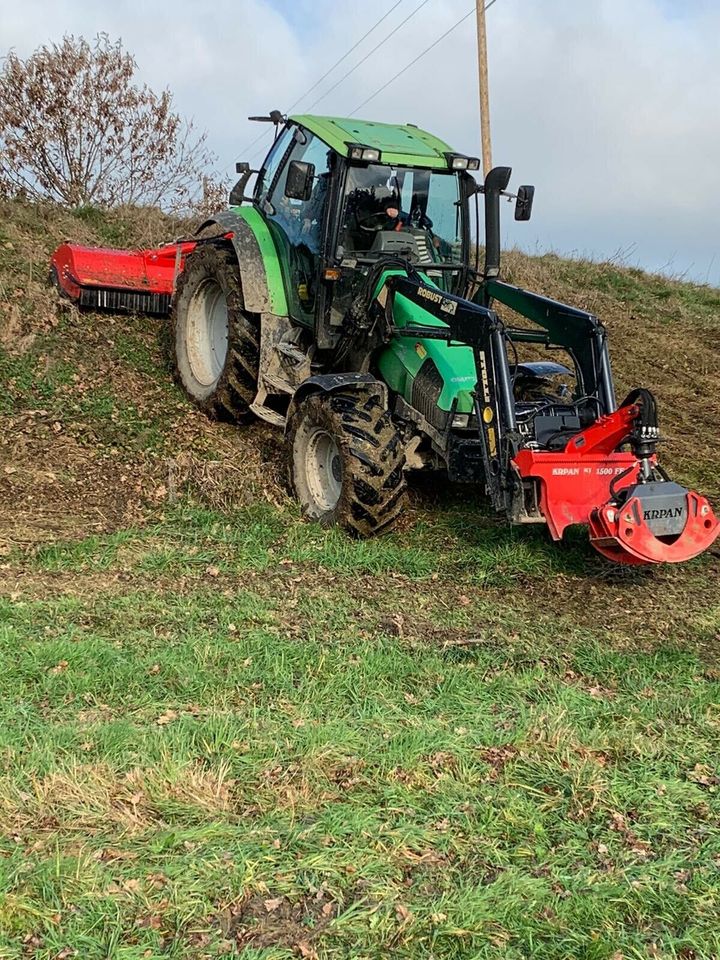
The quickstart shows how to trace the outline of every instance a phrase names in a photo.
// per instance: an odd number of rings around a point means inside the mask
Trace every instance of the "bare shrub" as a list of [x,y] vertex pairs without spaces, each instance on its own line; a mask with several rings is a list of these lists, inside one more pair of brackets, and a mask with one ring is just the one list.
[[185,121],[172,109],[172,95],[166,90],[158,94],[136,81],[137,62],[121,45],[101,33],[92,43],[67,35],[60,43],[38,48],[26,61],[10,51],[0,70],[0,192],[33,200],[50,199],[70,207],[133,205],[158,206],[175,213],[201,206],[209,191],[207,169],[216,160],[206,146],[206,133],[197,131],[192,122]]

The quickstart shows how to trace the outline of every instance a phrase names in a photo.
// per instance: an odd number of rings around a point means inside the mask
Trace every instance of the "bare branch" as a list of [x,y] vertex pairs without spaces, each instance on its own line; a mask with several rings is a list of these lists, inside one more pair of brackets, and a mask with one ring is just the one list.
[[11,51],[0,68],[0,193],[19,194],[32,199],[48,198],[69,206],[158,205],[171,212],[184,213],[202,203],[217,185],[208,172],[216,159],[206,146],[206,134],[197,132],[192,122],[186,122],[173,109],[172,96],[167,89],[158,94],[136,81],[136,62],[119,41],[113,42],[103,33],[92,42],[66,35],[60,43],[40,47],[25,61]]

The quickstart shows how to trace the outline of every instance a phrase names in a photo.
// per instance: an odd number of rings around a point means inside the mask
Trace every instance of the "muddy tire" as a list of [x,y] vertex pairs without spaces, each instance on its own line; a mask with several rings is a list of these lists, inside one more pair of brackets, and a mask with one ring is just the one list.
[[290,484],[306,515],[324,526],[340,525],[355,536],[368,537],[388,530],[398,518],[405,504],[406,488],[404,473],[405,460],[403,443],[380,397],[366,392],[349,390],[330,394],[312,394],[300,403],[292,414],[288,425],[287,452]]
[[171,316],[173,361],[176,379],[192,402],[212,418],[229,418],[240,423],[248,422],[254,418],[249,408],[256,395],[259,361],[259,322],[255,316],[244,311],[238,264],[233,250],[208,244],[200,246],[188,256],[183,272],[179,276]]

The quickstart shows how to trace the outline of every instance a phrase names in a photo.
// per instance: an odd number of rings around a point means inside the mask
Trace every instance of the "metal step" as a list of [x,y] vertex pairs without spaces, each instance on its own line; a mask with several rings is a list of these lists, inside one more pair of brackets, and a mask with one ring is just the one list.
[[264,373],[262,376],[262,381],[267,393],[278,394],[276,393],[293,394],[294,388],[285,380],[270,374]]
[[302,363],[306,362],[308,358],[307,354],[300,349],[294,344],[284,341],[280,341],[276,346],[278,352],[298,363]]
[[285,428],[286,418],[281,414],[264,405],[254,403],[250,405],[250,410],[259,418],[276,426]]

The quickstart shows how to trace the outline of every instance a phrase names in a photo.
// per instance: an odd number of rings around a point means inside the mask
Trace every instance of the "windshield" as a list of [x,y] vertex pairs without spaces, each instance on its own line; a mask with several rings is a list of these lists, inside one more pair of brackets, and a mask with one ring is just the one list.
[[462,261],[462,230],[459,177],[456,173],[370,164],[365,167],[352,167],[348,169],[340,237],[340,256],[372,257],[392,253],[419,263],[458,263]]

